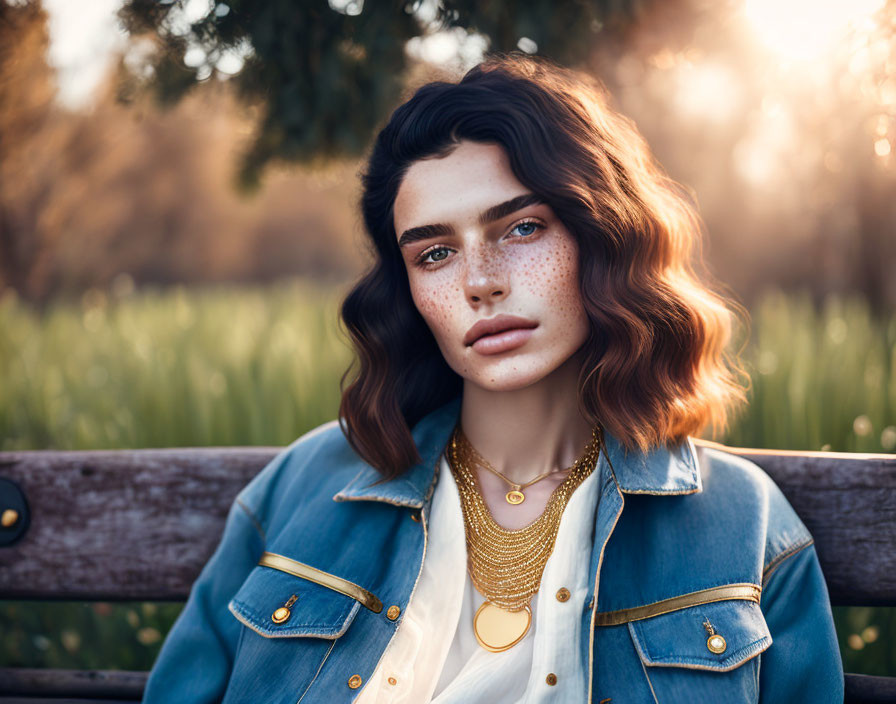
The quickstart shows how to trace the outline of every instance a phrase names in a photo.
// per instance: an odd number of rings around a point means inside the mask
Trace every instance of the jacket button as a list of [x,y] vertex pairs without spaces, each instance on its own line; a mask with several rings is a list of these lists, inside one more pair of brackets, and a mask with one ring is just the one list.
[[546,683],[551,686],[556,685],[557,681],[557,676],[553,673],[549,673],[546,678]]
[[410,515],[412,520],[416,522],[420,522],[421,518],[420,517],[420,511],[418,510],[413,510]]
[[556,596],[557,600],[561,602],[565,602],[569,600],[570,596],[569,590],[565,588],[562,588],[557,591]]
[[291,613],[290,609],[284,607],[280,607],[274,611],[271,617],[273,622],[279,624],[284,622],[290,618]]
[[707,646],[710,651],[717,654],[723,653],[726,650],[727,646],[725,639],[721,635],[715,634],[709,637],[707,641]]
[[386,614],[387,618],[393,621],[399,617],[401,610],[397,605],[391,605],[388,609]]
[[360,675],[356,674],[350,677],[348,681],[348,686],[352,689],[356,689],[360,687],[362,683],[362,679]]

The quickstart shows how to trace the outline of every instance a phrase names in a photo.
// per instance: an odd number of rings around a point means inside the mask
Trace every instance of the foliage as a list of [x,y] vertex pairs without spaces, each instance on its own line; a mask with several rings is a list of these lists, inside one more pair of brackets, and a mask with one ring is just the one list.
[[[298,283],[266,289],[151,292],[111,298],[94,290],[79,305],[56,304],[40,314],[8,294],[0,304],[0,435],[4,449],[148,447],[203,445],[286,445],[308,429],[337,416],[339,378],[350,360],[350,352],[336,323],[336,307],[342,291]],[[770,295],[755,310],[752,340],[744,353],[753,374],[753,403],[723,442],[757,447],[892,452],[896,443],[896,318],[875,319],[861,300],[831,300],[819,311],[807,299]],[[53,604],[8,601],[0,606],[0,661],[10,666],[148,669],[181,607],[177,604]],[[834,615],[847,671],[896,675],[896,609],[837,607]]]
[[[234,78],[244,101],[261,110],[254,143],[243,157],[241,185],[255,187],[261,169],[272,160],[306,161],[360,154],[376,129],[399,100],[409,64],[405,46],[408,41],[441,30],[459,30],[461,35],[476,31],[488,37],[491,51],[514,51],[522,38],[544,55],[562,61],[580,60],[605,25],[622,28],[646,3],[641,0],[599,0],[595,2],[524,2],[478,3],[463,1],[426,2],[342,0],[325,5],[318,0],[234,0],[209,4],[202,16],[192,17],[185,12],[185,1],[128,0],[119,14],[131,36],[152,36],[157,46],[147,84],[162,104],[171,104],[223,66],[244,61]],[[186,52],[190,52],[190,66],[184,64]]]

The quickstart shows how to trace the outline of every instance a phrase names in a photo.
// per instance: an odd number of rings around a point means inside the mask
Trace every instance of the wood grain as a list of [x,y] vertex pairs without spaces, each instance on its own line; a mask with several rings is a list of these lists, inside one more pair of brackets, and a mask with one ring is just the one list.
[[31,526],[21,541],[0,550],[0,598],[96,600],[186,600],[190,586],[218,543],[229,507],[239,490],[281,449],[273,447],[74,452],[46,451],[0,453],[0,476],[13,480],[24,490],[31,510]]
[[848,453],[776,453],[736,448],[725,448],[729,452],[742,456],[758,464],[773,478],[812,534],[833,605],[896,606],[896,455],[855,455]]
[[[228,509],[237,492],[281,449],[273,447],[74,452],[43,451],[0,453],[0,476],[15,480],[25,492],[31,509],[31,526],[22,541],[0,550],[0,598],[100,600],[185,600],[191,585],[218,543]],[[701,442],[747,458],[761,466],[774,479],[812,533],[833,602],[838,605],[896,605],[896,455],[857,455],[846,453],[800,453],[732,448]]]

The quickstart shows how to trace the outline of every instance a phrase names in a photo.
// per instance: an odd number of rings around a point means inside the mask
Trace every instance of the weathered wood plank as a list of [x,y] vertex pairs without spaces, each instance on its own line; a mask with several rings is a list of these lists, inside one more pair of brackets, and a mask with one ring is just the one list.
[[762,467],[775,481],[802,519],[813,536],[833,605],[896,605],[896,455],[873,455],[850,453],[791,452],[725,448],[729,452],[745,457]]
[[[101,699],[105,701],[112,699],[127,701],[140,701],[149,674],[141,671],[41,669],[33,668],[0,668],[0,695],[7,696],[53,697],[52,701],[58,702],[60,697],[74,698],[80,700]],[[0,698],[0,702],[7,702],[6,698]]]
[[96,600],[185,600],[190,586],[218,543],[228,509],[237,493],[281,448],[255,447],[74,452],[41,451],[0,453],[0,476],[16,481],[27,495],[31,513],[31,526],[21,541],[0,550],[0,598]]
[[886,703],[891,704],[896,701],[896,677],[886,677],[851,674],[845,674],[845,695],[844,700],[845,704],[879,704]]
[[[0,476],[15,480],[26,491],[32,512],[32,524],[23,541],[0,550],[0,598],[115,600],[185,600],[191,585],[219,540],[227,510],[237,492],[275,455],[279,448],[205,448],[153,450],[77,452],[36,451],[0,454]],[[896,605],[896,455],[860,455],[845,453],[796,453],[715,446],[726,451],[742,455],[762,466],[783,490],[814,536],[834,604]]]

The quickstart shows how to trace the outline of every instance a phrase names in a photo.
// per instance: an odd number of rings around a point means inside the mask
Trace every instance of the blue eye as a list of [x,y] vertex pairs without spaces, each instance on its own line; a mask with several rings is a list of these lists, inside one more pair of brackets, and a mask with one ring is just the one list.
[[526,237],[535,233],[539,229],[544,227],[535,221],[525,221],[518,224],[510,231],[518,230],[520,235]]

